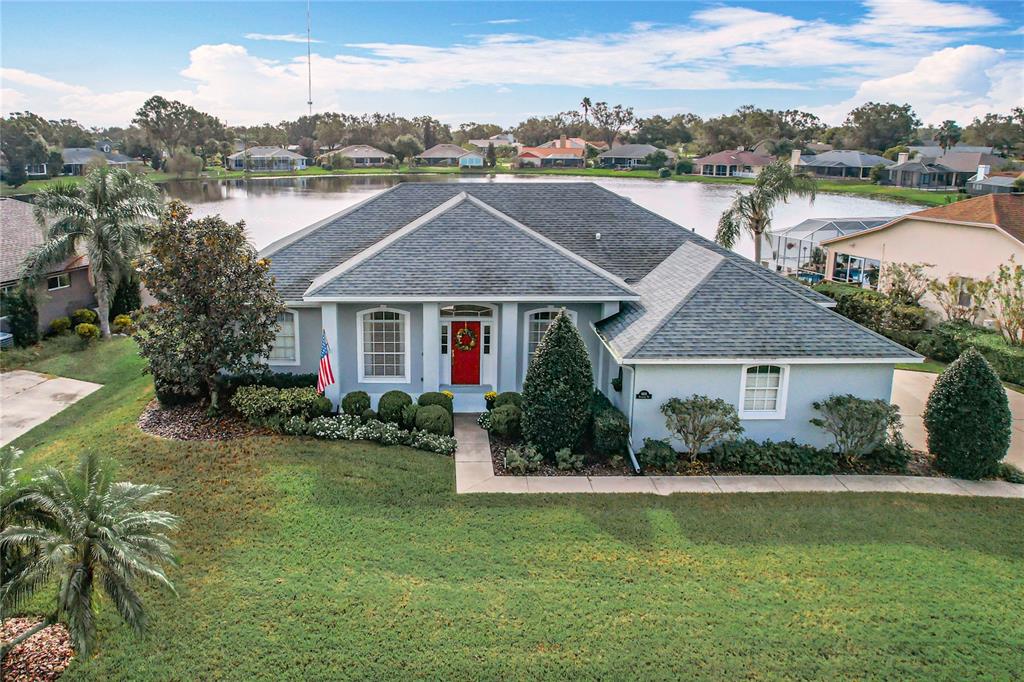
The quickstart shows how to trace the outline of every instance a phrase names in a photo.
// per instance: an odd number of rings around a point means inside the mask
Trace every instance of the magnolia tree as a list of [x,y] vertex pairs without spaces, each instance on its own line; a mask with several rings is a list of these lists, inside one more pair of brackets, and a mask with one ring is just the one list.
[[283,308],[269,271],[269,260],[260,258],[246,239],[243,222],[229,224],[218,215],[190,221],[190,209],[180,201],[172,201],[167,207],[150,237],[151,249],[141,260],[142,280],[158,303],[143,315],[136,337],[158,392],[186,395],[207,395],[212,410],[218,409],[217,378],[221,370],[237,373],[261,371],[274,339],[277,316]]
[[957,276],[951,276],[945,279],[935,279],[928,283],[928,291],[941,307],[947,320],[953,322],[963,322],[974,324],[980,314],[987,304],[992,287],[991,280],[974,280]]
[[916,305],[927,291],[930,280],[926,273],[926,269],[933,267],[933,264],[921,263],[891,263],[884,267],[881,274],[881,287],[884,293],[897,303],[908,305]]
[[739,436],[744,430],[734,406],[722,399],[698,395],[693,395],[687,399],[671,398],[661,406],[661,412],[666,418],[666,427],[672,436],[680,440],[688,453],[691,461],[695,461],[702,450],[724,440],[728,440]]

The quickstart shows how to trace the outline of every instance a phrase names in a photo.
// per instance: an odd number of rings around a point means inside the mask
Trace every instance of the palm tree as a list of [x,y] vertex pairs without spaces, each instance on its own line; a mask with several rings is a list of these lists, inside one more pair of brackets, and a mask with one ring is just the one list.
[[148,511],[141,508],[168,491],[158,486],[113,481],[110,471],[94,453],[82,456],[75,474],[69,475],[51,467],[33,481],[15,502],[18,507],[29,509],[37,517],[34,522],[6,528],[0,535],[0,548],[20,548],[27,551],[30,559],[15,577],[0,587],[0,608],[16,608],[54,577],[59,581],[56,608],[44,621],[3,646],[0,656],[36,632],[59,620],[66,622],[77,652],[88,656],[95,639],[94,581],[99,581],[99,586],[124,620],[138,632],[145,626],[146,614],[134,583],[140,580],[174,591],[173,586],[163,571],[162,564],[175,562],[167,533],[178,527],[179,517],[164,511]]
[[584,97],[581,102],[581,107],[583,111],[584,119],[584,125],[586,126],[588,123],[588,118],[589,112],[592,107],[592,103],[590,97]]
[[101,330],[105,339],[110,337],[109,312],[110,296],[122,276],[130,272],[132,259],[139,254],[144,243],[146,222],[158,215],[162,204],[160,192],[151,182],[126,170],[103,167],[89,173],[83,183],[58,182],[43,189],[35,198],[35,215],[42,227],[48,217],[56,217],[55,221],[46,231],[46,240],[30,253],[23,266],[23,275],[30,281],[38,281],[54,267],[65,261],[82,247],[88,256],[98,305]]
[[809,175],[795,172],[785,160],[777,160],[762,169],[749,193],[737,192],[733,202],[720,218],[715,241],[727,248],[731,249],[744,230],[754,238],[754,262],[761,264],[762,236],[770,228],[773,208],[779,201],[786,202],[791,195],[808,196],[813,204],[816,192],[816,180]]

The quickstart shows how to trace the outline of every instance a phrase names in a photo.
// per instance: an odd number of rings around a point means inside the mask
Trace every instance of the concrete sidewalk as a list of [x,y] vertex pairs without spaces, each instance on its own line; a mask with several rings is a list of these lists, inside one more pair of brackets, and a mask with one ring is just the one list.
[[67,407],[102,387],[100,384],[53,376],[21,370],[0,374],[0,446],[6,445],[39,424],[47,420]]
[[[909,445],[915,449],[923,451],[927,450],[927,436],[922,417],[930,393],[938,375],[924,372],[895,370],[891,401],[899,406],[904,423],[904,435]],[[1007,389],[1007,394],[1013,419],[1012,426],[1010,447],[1004,461],[1024,470],[1024,394]]]
[[477,426],[475,415],[457,414],[455,418],[455,436],[458,442],[455,458],[457,493],[630,493],[666,495],[680,493],[851,492],[890,492],[1018,498],[1024,500],[1024,485],[1016,485],[1001,481],[966,481],[958,479],[931,477],[852,475],[798,476],[500,476],[494,475],[487,432]]

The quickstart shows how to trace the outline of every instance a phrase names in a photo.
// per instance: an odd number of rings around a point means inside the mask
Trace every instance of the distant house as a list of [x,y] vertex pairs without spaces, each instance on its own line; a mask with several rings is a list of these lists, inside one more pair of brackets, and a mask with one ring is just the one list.
[[569,137],[563,135],[558,139],[549,141],[540,145],[541,148],[558,147],[566,147],[586,150],[589,146],[601,151],[608,151],[609,145],[603,141],[589,141],[582,138],[574,137]]
[[871,169],[878,164],[887,167],[894,165],[894,162],[881,156],[855,150],[832,150],[809,156],[804,156],[800,150],[792,150],[790,164],[794,169],[799,169],[819,177],[830,178],[854,178],[865,179],[869,178]]
[[614,146],[609,150],[598,155],[598,162],[603,167],[626,168],[646,166],[646,158],[651,154],[660,151],[665,153],[670,163],[674,163],[677,154],[667,149],[661,149],[649,144],[625,144],[627,145]]
[[384,151],[369,145],[350,145],[328,154],[329,158],[334,159],[341,157],[352,159],[354,167],[379,167],[390,165],[394,160],[394,156]]
[[951,187],[962,187],[984,167],[988,170],[1002,168],[1008,162],[1004,159],[984,152],[952,151],[935,158],[920,155],[909,158],[909,153],[900,153],[896,163],[887,169],[890,181],[897,186],[931,189]]
[[826,261],[824,250],[820,246],[822,241],[841,236],[846,236],[885,224],[893,220],[893,217],[855,217],[853,218],[810,218],[790,227],[772,230],[764,235],[764,252],[769,254],[769,267],[782,274],[795,275],[800,279],[811,284],[819,282],[824,278]]
[[420,165],[437,166],[482,167],[484,163],[484,158],[482,154],[466,150],[454,144],[443,143],[434,146],[417,156],[416,160]]
[[990,146],[975,146],[958,143],[947,150],[938,145],[916,145],[907,147],[911,158],[918,156],[936,158],[942,156],[948,152],[960,152],[993,154],[994,148]]
[[[43,242],[43,232],[35,219],[32,204],[11,198],[0,198],[0,292],[9,293],[16,289],[20,281],[20,270],[25,259],[31,250]],[[40,286],[40,295],[37,301],[40,330],[47,328],[51,321],[59,317],[67,316],[76,309],[94,307],[96,303],[89,275],[89,263],[87,255],[80,253],[72,256],[59,265],[54,266]]]
[[1024,177],[1024,173],[1019,175],[1013,174],[988,175],[987,171],[982,166],[978,172],[968,180],[965,186],[968,194],[975,196],[990,194],[1006,194],[1020,192],[1015,187],[1015,182]]
[[[94,148],[64,148],[61,152],[63,163],[62,175],[82,175],[87,165],[97,161],[106,161],[108,166],[119,168],[126,168],[130,165],[142,163],[140,161],[119,153],[115,149],[112,140],[104,139],[97,142]],[[42,164],[43,168],[43,174],[45,174],[45,164]]]
[[803,149],[811,155],[818,154],[834,150],[834,146],[828,143],[816,142],[810,142],[803,145]]
[[523,146],[516,142],[514,135],[510,133],[500,133],[485,139],[474,139],[468,140],[468,143],[483,152],[491,145],[496,149],[503,146],[510,146],[518,148]]
[[301,170],[307,167],[307,158],[295,152],[277,146],[255,146],[228,156],[228,167],[233,170],[273,171]]
[[739,148],[734,150],[725,150],[694,160],[694,173],[698,175],[726,177],[755,177],[766,166],[773,162],[772,158]]
[[586,152],[584,148],[572,147],[523,147],[517,157],[517,162],[520,167],[554,167],[583,168],[586,163]]
[[[929,263],[928,275],[942,279],[953,276],[974,280],[984,279],[994,274],[999,266],[1014,255],[1018,263],[1024,262],[1024,194],[989,194],[907,214],[879,226],[848,235],[838,236],[821,242],[828,251],[826,261],[826,278],[833,281],[853,283],[873,289],[880,283],[877,273],[890,263]],[[938,303],[926,296],[922,304],[938,311]]]

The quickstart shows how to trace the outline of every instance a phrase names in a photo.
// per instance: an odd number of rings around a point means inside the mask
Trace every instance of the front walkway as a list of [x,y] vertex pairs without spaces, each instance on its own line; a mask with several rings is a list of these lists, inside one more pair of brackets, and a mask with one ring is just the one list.
[[42,422],[47,420],[82,398],[101,388],[100,384],[20,370],[0,374],[0,446],[4,446]]
[[[928,397],[938,375],[930,373],[902,370],[895,370],[891,401],[899,406],[904,423],[904,435],[909,445],[918,450],[926,450],[926,433],[922,417]],[[1024,394],[1007,389],[1007,394],[1013,419],[1010,448],[1004,460],[1024,470]]]
[[842,475],[812,476],[505,476],[494,476],[487,432],[476,425],[476,415],[455,414],[455,436],[458,442],[455,458],[457,493],[635,493],[667,495],[674,493],[853,492],[894,492],[973,496],[1024,498],[1024,485],[1016,485],[1001,481],[968,481],[957,479],[903,476]]

